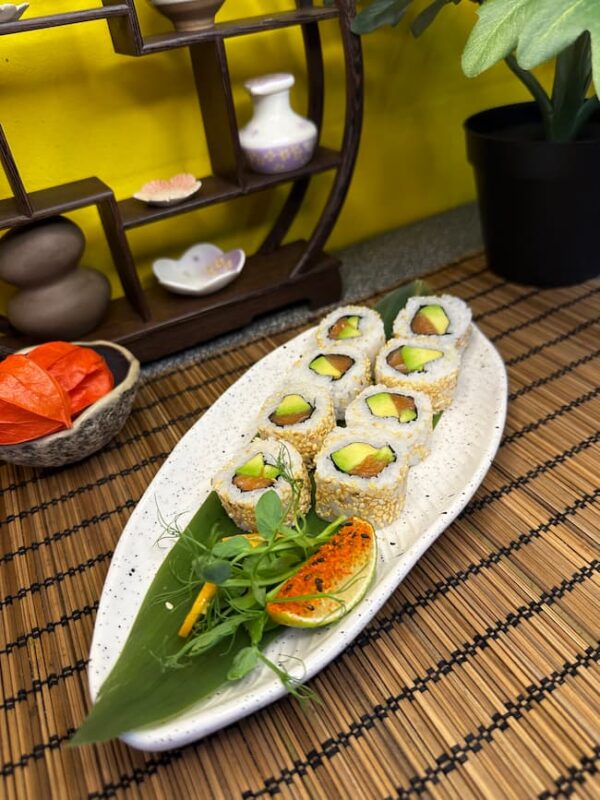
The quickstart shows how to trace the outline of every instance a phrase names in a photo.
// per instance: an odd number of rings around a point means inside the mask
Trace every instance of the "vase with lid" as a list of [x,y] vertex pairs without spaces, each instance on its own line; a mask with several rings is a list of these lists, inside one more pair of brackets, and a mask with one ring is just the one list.
[[291,73],[277,73],[251,79],[244,84],[253,99],[254,111],[252,119],[239,133],[241,147],[252,170],[261,173],[271,174],[291,171],[300,168],[310,161],[313,155],[317,141],[318,133],[316,125],[310,120],[296,113],[290,106],[290,90],[296,80]]
[[215,16],[223,4],[225,0],[149,0],[150,4],[154,6],[157,10],[170,19],[177,31],[187,32],[201,30],[213,25]]

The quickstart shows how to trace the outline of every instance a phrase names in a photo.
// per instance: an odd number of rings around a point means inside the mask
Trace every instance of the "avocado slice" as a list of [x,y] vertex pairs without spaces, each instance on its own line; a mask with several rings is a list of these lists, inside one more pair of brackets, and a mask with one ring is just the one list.
[[372,414],[379,417],[398,417],[398,412],[391,396],[389,392],[381,392],[367,398],[366,402]]
[[[338,469],[348,474],[361,474],[360,469],[361,465],[368,461],[375,461],[380,462],[384,466],[394,460],[394,453],[388,445],[378,449],[368,443],[356,443],[347,445],[332,453],[331,458]],[[384,467],[380,467],[374,474],[376,474]]]
[[274,480],[279,477],[280,473],[278,468],[267,463],[264,467],[262,474],[266,479]]
[[415,334],[436,335],[443,335],[447,333],[450,323],[450,321],[442,306],[438,304],[422,305],[411,321],[411,329]]
[[406,367],[407,372],[419,372],[423,371],[426,364],[432,361],[442,358],[444,354],[442,351],[426,348],[420,348],[406,345],[401,348],[402,358]]
[[407,408],[400,411],[399,416],[399,421],[402,423],[408,423],[416,419],[418,415],[416,409],[411,409]]
[[263,455],[258,453],[244,464],[236,469],[235,474],[238,475],[253,477],[259,477],[263,475],[263,471],[265,467]]
[[329,362],[326,356],[322,355],[319,355],[310,362],[309,368],[319,375],[331,377],[335,379],[339,379],[343,373]]
[[359,329],[360,316],[355,315],[342,317],[330,328],[329,332],[330,338],[341,340],[359,337],[362,335]]
[[409,372],[422,371],[427,363],[442,358],[444,354],[442,351],[426,348],[420,348],[406,345],[402,347],[402,356],[405,364]]
[[275,417],[283,417],[304,414],[311,410],[311,405],[300,395],[294,394],[284,396],[275,411]]
[[387,464],[391,463],[395,458],[394,454],[392,450],[389,446],[385,445],[384,447],[378,449],[374,455],[376,459],[383,462]]
[[414,401],[410,398],[395,394],[393,395],[387,392],[383,392],[370,396],[366,401],[373,415],[380,417],[395,417],[402,423],[407,423],[417,418],[417,413]]
[[332,453],[331,457],[337,468],[344,472],[349,473],[369,456],[373,456],[377,452],[377,448],[365,443],[352,443]]

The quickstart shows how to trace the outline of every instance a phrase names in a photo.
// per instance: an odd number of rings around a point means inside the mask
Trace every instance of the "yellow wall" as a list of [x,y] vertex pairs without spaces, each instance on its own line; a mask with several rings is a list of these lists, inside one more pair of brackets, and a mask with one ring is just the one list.
[[[186,170],[202,176],[210,170],[186,50],[174,51],[138,59],[114,54],[105,21],[3,37],[0,64],[0,118],[29,191],[95,174],[109,184],[119,198],[131,195],[144,181]],[[470,82],[460,72],[459,54],[474,16],[471,3],[446,9],[424,38],[415,42],[404,24],[397,30],[384,30],[364,39],[366,83],[366,111],[363,137],[353,186],[328,247],[336,248],[471,200],[475,191],[464,153],[462,120],[479,108],[523,98],[525,94],[502,66]],[[179,253],[193,242],[208,240],[226,246],[256,247],[284,194],[281,189],[263,197],[256,196],[132,231],[130,240],[145,283],[152,280],[149,263],[158,255]],[[250,104],[240,83],[251,75],[285,69],[302,76],[303,56],[299,30],[291,29],[227,42],[240,125],[250,116]],[[338,145],[343,125],[343,60],[335,22],[323,25],[325,58],[328,64],[324,144]],[[94,208],[71,215],[84,229],[88,242],[84,263],[104,270],[111,278],[115,295],[121,292]],[[292,7],[292,0],[227,0],[219,20]],[[331,178],[318,176],[293,233],[297,235],[310,231]],[[94,6],[93,0],[32,0],[29,16]],[[146,33],[162,31],[170,24],[141,0],[137,7]],[[298,86],[293,97],[297,109],[304,109],[304,86]],[[9,195],[7,184],[0,175],[0,196]],[[0,285],[0,299],[8,297],[9,289]]]

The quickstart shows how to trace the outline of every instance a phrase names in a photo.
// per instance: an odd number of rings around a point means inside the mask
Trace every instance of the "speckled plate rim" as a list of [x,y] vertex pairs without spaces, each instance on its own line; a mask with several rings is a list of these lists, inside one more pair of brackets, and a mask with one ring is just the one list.
[[[463,509],[477,489],[491,465],[500,442],[506,415],[507,377],[503,361],[494,347],[475,326],[470,344],[465,353],[455,403],[445,413],[434,434],[434,448],[429,458],[411,470],[406,509],[399,521],[378,533],[379,549],[378,577],[359,606],[334,626],[312,631],[286,630],[267,650],[270,657],[300,656],[304,663],[302,678],[308,680],[342,652],[375,615],[415,563]],[[181,439],[138,503],[117,545],[101,598],[91,648],[88,675],[91,695],[94,699],[118,656],[149,586],[167,551],[156,548],[157,529],[154,523],[158,506],[167,519],[181,510],[180,497],[195,498],[193,507],[185,510],[188,519],[208,493],[210,478],[197,453],[202,453],[205,460],[211,457],[210,437],[220,430],[225,434],[222,462],[228,459],[250,434],[250,426],[239,423],[244,416],[243,404],[253,391],[264,399],[276,383],[264,379],[274,373],[280,375],[314,339],[314,329],[302,334],[258,361],[221,396],[185,436]],[[148,751],[160,751],[185,745],[210,734],[266,706],[286,694],[282,685],[266,668],[257,669],[246,678],[223,689],[167,722],[120,737],[133,748]],[[468,473],[451,487],[443,488],[440,480],[428,480],[434,500],[427,505],[416,499],[433,464],[456,456],[458,442],[451,440],[460,436],[470,459]],[[411,542],[400,554],[390,549],[394,540]],[[460,420],[467,420],[472,433],[461,434]],[[424,507],[430,518],[429,524],[418,523]],[[434,497],[444,491],[443,499]]]

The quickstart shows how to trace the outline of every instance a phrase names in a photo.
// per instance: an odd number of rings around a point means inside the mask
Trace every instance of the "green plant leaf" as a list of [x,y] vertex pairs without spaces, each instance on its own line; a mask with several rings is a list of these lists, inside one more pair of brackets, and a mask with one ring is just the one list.
[[246,628],[250,636],[252,644],[258,644],[262,639],[265,627],[266,624],[270,621],[268,616],[266,613],[262,613],[252,620],[246,623]]
[[400,22],[413,0],[374,0],[371,4],[364,8],[354,19],[352,23],[352,31],[357,34],[362,34],[369,33],[385,25],[395,26]]
[[232,666],[227,675],[228,680],[238,680],[244,677],[256,667],[259,661],[256,647],[250,646],[244,648],[237,653],[233,661]]
[[261,535],[268,539],[272,539],[277,532],[283,521],[284,515],[284,510],[280,499],[277,493],[273,490],[269,490],[262,495],[257,504],[255,513],[256,517],[257,528]]
[[212,583],[218,585],[225,583],[231,576],[232,572],[231,564],[228,561],[222,560],[212,560],[212,561],[204,565],[201,576],[203,581]]
[[422,35],[429,26],[433,23],[440,12],[443,8],[451,3],[458,5],[462,0],[435,0],[421,11],[413,21],[410,27],[413,34],[417,38]]
[[475,77],[493,65],[507,57],[516,49],[520,34],[525,24],[535,12],[535,6],[540,0],[486,0],[477,11],[479,18],[470,35],[462,55],[462,68],[467,77]]
[[413,296],[418,295],[426,295],[431,293],[429,287],[425,281],[421,280],[415,280],[398,288],[386,296],[376,304],[375,308],[379,313],[384,323],[385,334],[387,339],[391,338],[393,334],[393,324],[396,317],[400,310],[405,306],[408,299]]
[[[529,0],[530,5],[529,12],[522,24],[522,30],[519,36],[516,56],[521,67],[531,69],[558,55],[577,40],[585,31],[589,32],[592,42],[592,59],[594,82],[597,94],[600,94],[600,3],[596,0]],[[490,1],[482,7],[482,12]]]
[[251,543],[244,536],[236,536],[226,541],[218,542],[213,548],[212,552],[215,557],[225,559],[231,558],[243,554],[248,553],[253,549]]

